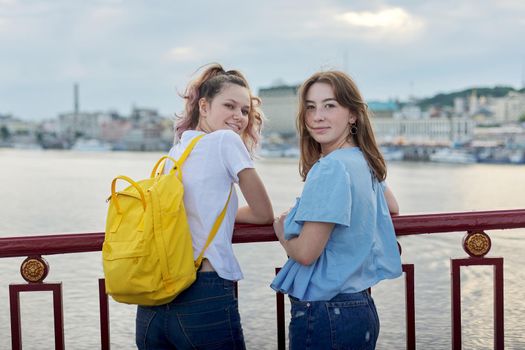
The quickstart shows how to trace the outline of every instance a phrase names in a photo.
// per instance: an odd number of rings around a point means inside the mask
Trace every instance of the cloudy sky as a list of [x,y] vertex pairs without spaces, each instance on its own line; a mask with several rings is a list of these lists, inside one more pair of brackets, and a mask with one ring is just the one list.
[[315,0],[183,0],[0,0],[0,114],[10,114],[23,119],[45,119],[72,110],[73,83],[80,84],[80,108],[86,111],[116,110],[127,115],[132,106],[155,108],[165,115],[180,111],[182,104],[178,95],[198,67],[209,62],[220,62],[228,69],[239,69],[246,74],[254,90],[279,83],[298,84],[318,69],[344,69],[353,76],[367,100],[405,99],[410,95],[420,97],[477,86],[509,85],[517,88],[523,85],[525,58],[525,0],[456,0],[400,1],[376,0],[361,1]]

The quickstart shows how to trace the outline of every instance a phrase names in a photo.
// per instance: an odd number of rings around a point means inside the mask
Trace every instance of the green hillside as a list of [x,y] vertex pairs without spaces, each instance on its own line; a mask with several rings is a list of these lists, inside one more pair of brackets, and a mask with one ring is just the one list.
[[502,97],[506,95],[511,91],[525,92],[525,88],[517,90],[512,87],[506,86],[497,86],[492,88],[486,87],[475,87],[460,91],[456,92],[448,93],[442,93],[438,94],[433,97],[420,100],[417,104],[423,109],[425,109],[432,105],[437,106],[453,106],[453,102],[455,98],[460,97],[464,98],[469,96],[475,91],[477,96],[496,97]]

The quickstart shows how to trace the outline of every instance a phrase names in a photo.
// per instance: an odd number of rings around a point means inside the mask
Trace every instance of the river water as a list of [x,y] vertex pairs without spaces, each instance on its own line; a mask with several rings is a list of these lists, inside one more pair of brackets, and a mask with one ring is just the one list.
[[[68,151],[36,151],[0,149],[0,237],[86,232],[99,232],[103,230],[110,182],[115,175],[123,174],[136,178],[144,178],[161,153],[84,153]],[[461,165],[398,162],[389,165],[388,183],[395,193],[403,214],[525,208],[525,166],[475,164]],[[399,241],[403,248],[403,263],[415,263],[416,303],[416,328],[417,346],[421,349],[450,349],[450,258],[466,257],[460,245],[464,233],[400,237]],[[99,252],[89,253],[46,256],[51,268],[46,282],[62,281],[64,297],[65,344],[67,349],[100,349],[97,279],[103,277]],[[239,304],[248,349],[276,349],[275,296],[268,286],[274,274],[274,267],[283,265],[287,257],[277,243],[237,244],[235,250],[246,277],[239,284]],[[492,241],[490,256],[503,256],[505,260],[505,344],[507,349],[525,349],[525,273],[523,258],[525,250],[525,229],[501,231],[489,231]],[[493,349],[492,284],[492,269],[488,267],[462,268],[462,309],[464,349]],[[380,314],[381,328],[377,349],[404,349],[404,279],[382,282],[372,290]],[[23,293],[21,299],[24,349],[53,349],[52,293]],[[298,174],[297,159],[267,159],[257,161],[257,169],[266,184],[276,213],[286,210],[303,188]],[[23,258],[0,259],[0,349],[10,349],[10,340],[8,283],[23,283],[19,270]],[[112,349],[134,349],[134,307],[110,301],[110,324]]]

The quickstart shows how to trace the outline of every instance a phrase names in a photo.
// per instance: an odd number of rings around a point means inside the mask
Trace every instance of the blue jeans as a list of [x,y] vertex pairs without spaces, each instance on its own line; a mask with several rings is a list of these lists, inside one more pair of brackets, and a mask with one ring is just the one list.
[[291,319],[289,327],[289,350],[322,349],[375,349],[376,342],[379,334],[379,320],[375,305],[367,290],[356,293],[340,294],[328,301],[302,301],[290,296],[291,306]]
[[234,287],[234,282],[220,278],[216,272],[198,272],[196,281],[173,301],[167,304],[158,306],[138,306],[136,320],[136,344],[139,350],[153,349],[157,350],[166,349],[245,349],[245,345]]

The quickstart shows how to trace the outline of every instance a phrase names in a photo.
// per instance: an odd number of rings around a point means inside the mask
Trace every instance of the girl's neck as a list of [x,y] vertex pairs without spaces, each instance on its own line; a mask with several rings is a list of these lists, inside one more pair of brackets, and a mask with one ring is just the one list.
[[208,134],[212,132],[214,132],[213,131],[205,119],[200,119],[198,124],[195,130],[204,132],[204,133]]
[[353,138],[349,140],[345,138],[338,144],[332,147],[329,146],[325,147],[321,146],[321,157],[322,157],[326,156],[332,152],[339,149],[355,147],[356,145],[354,141],[353,142]]

